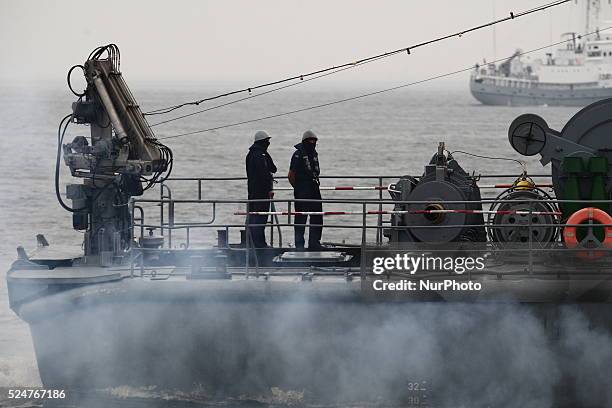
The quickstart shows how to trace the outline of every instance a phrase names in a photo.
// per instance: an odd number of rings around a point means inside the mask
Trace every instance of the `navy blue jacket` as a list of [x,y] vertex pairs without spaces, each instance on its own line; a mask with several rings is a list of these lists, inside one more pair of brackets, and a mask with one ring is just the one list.
[[273,191],[273,175],[278,170],[268,152],[261,146],[255,143],[249,148],[249,152],[246,157],[246,170],[248,181],[248,199],[261,199],[268,198],[268,193]]
[[320,199],[319,182],[320,169],[319,165],[318,154],[315,149],[310,153],[307,152],[302,143],[294,145],[296,149],[291,159],[290,168],[294,173],[295,177],[294,194],[295,198],[305,198]]

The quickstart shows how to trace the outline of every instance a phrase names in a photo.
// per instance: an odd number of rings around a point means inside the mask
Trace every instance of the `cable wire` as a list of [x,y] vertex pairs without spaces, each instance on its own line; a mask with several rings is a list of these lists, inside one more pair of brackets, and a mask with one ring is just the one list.
[[296,75],[286,78],[254,86],[220,94],[214,96],[163,108],[156,109],[142,114],[146,116],[166,114],[186,106],[197,106],[201,103],[241,93],[247,92],[250,94],[253,90],[276,85],[290,81],[303,80],[308,77],[330,72],[333,73],[341,72],[344,68],[348,69],[358,65],[361,65],[402,53],[410,54],[411,50],[456,37],[461,37],[466,34],[489,27],[530,14],[538,12],[570,2],[572,0],[558,0],[523,11],[518,13],[510,12],[508,16],[460,31],[449,34],[409,46],[353,61],[317,70],[304,74]]
[[[351,97],[307,107],[262,117],[209,128],[158,138],[161,140],[176,138],[196,134],[208,132],[222,129],[261,121],[308,111],[368,97],[389,92],[408,87],[455,75],[473,70],[474,65],[465,68],[416,81],[380,90],[358,95]],[[572,39],[560,41],[513,55],[521,56],[540,51],[547,48],[573,41]],[[601,32],[612,29],[612,26],[582,35],[582,37],[586,37]],[[510,57],[505,57],[489,62],[494,64],[505,61]],[[218,106],[219,108],[228,104]]]
[[70,91],[76,96],[80,98],[84,97],[86,93],[85,90],[81,93],[76,92],[73,88],[71,82],[71,77],[72,71],[76,68],[80,68],[85,74],[85,68],[82,64],[79,64],[72,66],[69,70],[67,74],[67,84]]
[[528,173],[527,172],[527,166],[526,162],[523,161],[518,159],[501,157],[485,156],[467,152],[460,150],[455,150],[451,152],[447,150],[447,151],[451,156],[457,153],[479,158],[492,160],[511,161],[517,163],[521,166],[522,169],[524,174]]
[[292,87],[327,76],[358,66],[366,64],[364,63],[353,66],[342,68],[336,71],[329,72],[312,77],[300,82],[297,82],[286,85],[280,86],[264,92],[234,100],[197,111],[187,114],[149,125],[152,127],[157,126],[175,121],[223,107],[224,107],[247,100],[268,94],[284,89]]
[[[57,151],[54,182],[55,180],[55,191],[57,199],[60,205],[66,210],[70,212],[76,212],[84,210],[86,207],[74,209],[65,204],[61,196],[59,188],[60,166],[61,148],[64,135],[72,117],[72,113],[65,116],[60,122],[58,129],[58,138]],[[63,123],[68,120],[65,125]]]
[[[73,118],[73,114],[72,113],[65,116],[60,122],[58,129],[58,146],[56,159],[55,174],[54,180],[55,182],[55,193],[60,206],[66,210],[73,213],[82,211],[88,208],[87,204],[80,208],[72,208],[64,202],[61,196],[59,187],[60,185],[60,171],[61,149],[66,131]],[[115,184],[115,180],[112,180],[106,184],[92,197],[91,202],[95,202],[102,193],[110,186]],[[95,186],[95,179],[97,164],[97,162],[92,175],[92,179]]]

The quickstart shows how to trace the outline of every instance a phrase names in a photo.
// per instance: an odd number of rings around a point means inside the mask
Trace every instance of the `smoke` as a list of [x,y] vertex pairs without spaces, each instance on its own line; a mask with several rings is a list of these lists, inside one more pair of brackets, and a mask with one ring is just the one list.
[[[374,304],[309,300],[292,285],[278,292],[267,291],[267,299],[255,299],[248,290],[233,298],[220,284],[216,290],[204,290],[215,282],[129,282],[78,290],[70,296],[60,294],[35,308],[24,311],[32,317],[45,317],[32,326],[41,375],[47,387],[124,390],[126,386],[156,391],[154,395],[189,395],[190,391],[213,400],[231,397],[281,402],[354,404],[369,402],[406,405],[427,403],[437,407],[485,406],[506,407],[550,407],[566,400],[585,406],[612,404],[612,339],[607,328],[586,317],[589,312],[570,306],[528,306],[506,303],[477,304],[447,303]],[[60,313],[58,306],[71,302],[72,310]],[[603,317],[609,308],[603,306],[595,314]]]
[[[472,406],[507,406],[542,407],[552,400],[552,390],[560,375],[544,329],[534,315],[516,306],[502,305],[428,304],[351,306],[343,318],[351,321],[339,336],[320,337],[321,343],[291,338],[283,342],[282,355],[292,355],[301,343],[307,342],[307,358],[297,362],[302,367],[313,370],[315,375],[326,373],[324,384],[319,384],[320,390],[334,391],[340,400],[377,400],[401,402],[407,395],[430,399],[437,406],[459,406],[465,404]],[[291,307],[285,310],[285,319],[276,334],[300,332],[300,325],[294,317],[307,313],[307,309]],[[423,392],[410,392],[415,384],[428,390]],[[312,355],[321,355],[318,364],[310,359]]]
[[[9,269],[10,264],[0,253],[0,387],[31,386],[40,386],[40,379],[38,373],[28,326],[22,321],[9,309],[7,295],[7,288],[4,271]],[[2,392],[0,389],[0,406],[2,406]]]
[[575,399],[582,402],[583,406],[610,406],[612,402],[612,342],[609,331],[604,328],[605,324],[609,329],[612,316],[609,312],[601,317],[608,322],[592,322],[585,318],[584,314],[572,308],[567,307],[562,310],[560,345],[564,355],[563,363],[566,371],[571,372],[576,382],[574,387]]
[[13,357],[3,356],[0,360],[0,387],[34,386],[40,386],[36,364],[31,354],[26,355],[23,353]]

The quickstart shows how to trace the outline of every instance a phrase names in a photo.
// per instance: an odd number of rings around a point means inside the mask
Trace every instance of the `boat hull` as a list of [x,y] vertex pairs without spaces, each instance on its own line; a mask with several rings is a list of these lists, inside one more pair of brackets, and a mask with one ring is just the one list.
[[[464,395],[468,402],[480,394],[486,402],[502,402],[497,398],[510,398],[513,388],[521,391],[526,403],[551,397],[563,378],[554,347],[547,345],[563,328],[561,315],[576,313],[586,316],[602,330],[608,330],[612,306],[607,298],[604,303],[563,306],[553,303],[518,304],[517,300],[495,296],[495,292],[510,293],[518,287],[551,291],[548,282],[491,282],[488,299],[448,303],[440,296],[424,293],[412,295],[410,299],[387,299],[381,301],[363,293],[360,283],[338,279],[306,282],[297,278],[281,281],[249,280],[157,281],[129,279],[78,287],[22,304],[18,309],[19,315],[30,324],[42,382],[46,388],[77,389],[97,389],[120,386],[153,386],[162,390],[204,390],[208,395],[263,396],[273,388],[299,392],[326,401],[370,401],[382,398],[401,401],[415,396],[408,384],[436,384],[428,395],[443,402],[447,398],[457,398],[454,376],[472,376]],[[530,375],[532,359],[554,374],[519,381]],[[493,382],[507,388],[510,394],[482,394]],[[514,367],[493,377],[498,365]],[[482,374],[474,376],[475,364]],[[516,366],[516,359],[527,359]]]
[[570,90],[568,89],[533,89],[510,87],[506,87],[483,82],[479,83],[472,79],[470,82],[470,91],[474,98],[485,105],[510,106],[541,106],[539,105],[578,107],[589,105],[600,100],[612,97],[612,88],[583,88]]

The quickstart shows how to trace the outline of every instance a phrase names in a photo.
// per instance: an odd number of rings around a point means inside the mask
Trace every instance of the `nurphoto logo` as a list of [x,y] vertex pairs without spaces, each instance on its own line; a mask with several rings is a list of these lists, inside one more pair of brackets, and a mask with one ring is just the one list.
[[[392,256],[373,258],[372,271],[375,275],[390,274],[394,272],[407,273],[414,276],[419,272],[436,271],[451,272],[457,275],[462,275],[466,272],[483,270],[485,266],[483,257],[453,257],[427,256],[423,253],[419,256],[413,256],[407,253],[399,254]],[[454,279],[446,279],[440,280],[426,279],[412,280],[408,279],[394,280],[387,280],[377,279],[372,282],[372,288],[376,291],[476,291],[482,290],[482,284],[478,282],[466,281],[458,281]]]

